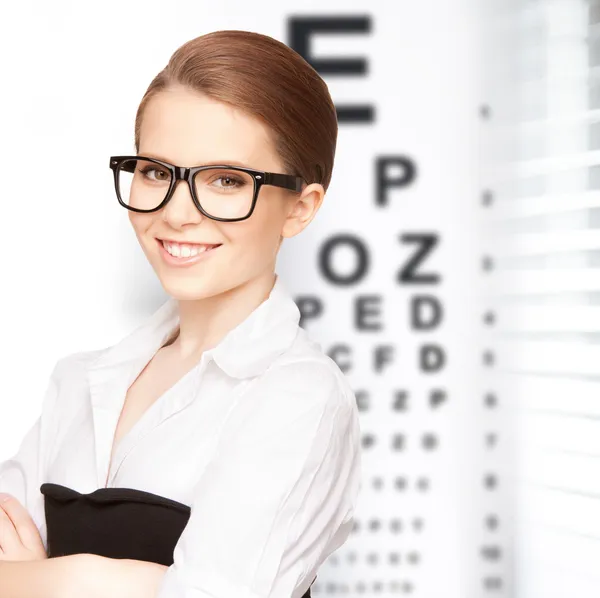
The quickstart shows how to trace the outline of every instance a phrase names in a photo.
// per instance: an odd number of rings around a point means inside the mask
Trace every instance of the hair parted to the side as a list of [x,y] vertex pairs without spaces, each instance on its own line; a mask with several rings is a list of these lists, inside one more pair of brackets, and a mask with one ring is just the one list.
[[139,152],[141,126],[145,105],[156,93],[174,86],[182,86],[202,93],[217,101],[227,103],[263,121],[270,130],[275,148],[284,166],[284,173],[300,176],[308,183],[319,183],[327,190],[332,176],[337,138],[338,124],[335,107],[326,84],[314,68],[301,56],[285,44],[267,35],[243,30],[219,30],[195,38],[180,46],[170,58],[167,65],[152,81],[146,91],[138,108],[135,123],[135,149]]

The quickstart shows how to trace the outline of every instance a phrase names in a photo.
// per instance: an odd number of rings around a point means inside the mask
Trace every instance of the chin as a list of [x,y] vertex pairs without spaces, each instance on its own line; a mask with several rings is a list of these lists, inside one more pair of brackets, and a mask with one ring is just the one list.
[[192,284],[182,284],[166,283],[161,281],[163,288],[168,295],[178,300],[192,301],[205,299],[219,294],[221,291],[212,285]]

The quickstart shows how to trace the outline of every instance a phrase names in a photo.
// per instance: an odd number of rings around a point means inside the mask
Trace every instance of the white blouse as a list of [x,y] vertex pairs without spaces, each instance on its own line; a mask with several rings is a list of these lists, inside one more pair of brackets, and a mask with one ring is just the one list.
[[278,275],[269,297],[213,348],[204,352],[198,364],[153,403],[118,444],[110,464],[111,445],[128,388],[179,324],[178,301],[172,297],[123,340],[108,348],[71,354],[59,359],[51,375],[40,414],[13,457],[0,464],[0,491],[12,494],[30,511],[47,550],[47,534],[41,483],[61,484],[86,494],[104,486],[110,465],[109,487],[133,488],[157,494],[191,506],[190,518],[174,549],[173,563],[165,573],[156,598],[300,598],[310,586],[324,560],[348,539],[359,494],[361,466],[359,416],[355,396],[339,367],[299,325],[299,310]]

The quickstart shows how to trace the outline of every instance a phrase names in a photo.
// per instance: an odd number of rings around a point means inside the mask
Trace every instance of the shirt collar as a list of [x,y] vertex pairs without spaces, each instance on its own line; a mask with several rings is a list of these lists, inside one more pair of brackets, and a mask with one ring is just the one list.
[[[206,358],[212,358],[220,369],[230,376],[241,379],[258,375],[268,368],[275,358],[286,350],[295,339],[299,326],[300,312],[280,277],[276,275],[275,283],[267,299],[257,307],[240,323],[228,332],[215,347],[205,351]],[[119,363],[137,361],[146,362],[159,350],[179,324],[179,304],[177,298],[170,298],[131,333],[117,344],[105,349],[93,363],[93,369],[101,369]]]

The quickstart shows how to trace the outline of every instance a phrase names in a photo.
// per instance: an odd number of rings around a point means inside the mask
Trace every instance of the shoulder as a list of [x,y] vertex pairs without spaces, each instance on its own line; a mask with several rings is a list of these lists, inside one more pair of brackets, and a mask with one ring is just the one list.
[[248,392],[253,400],[249,401],[255,410],[264,408],[272,418],[280,417],[284,420],[290,420],[310,411],[334,414],[344,416],[357,414],[356,399],[348,380],[334,360],[324,353],[319,344],[309,337],[305,330],[299,327],[297,336],[291,346],[274,360],[268,369],[252,381]]
[[52,379],[58,383],[74,376],[81,375],[84,373],[88,365],[103,353],[106,349],[97,349],[93,350],[81,351],[67,354],[59,358],[55,364],[51,374]]
[[87,368],[90,363],[101,355],[104,349],[97,349],[70,353],[62,356],[55,363],[48,380],[46,395],[46,408],[55,412],[54,417],[60,419],[67,413],[73,412],[82,405],[81,398],[88,389]]
[[321,454],[330,449],[336,452],[342,444],[348,449],[343,451],[346,458],[353,459],[359,443],[360,430],[358,409],[355,396],[347,379],[336,363],[322,351],[319,344],[311,340],[302,328],[290,347],[276,358],[263,373],[246,381],[240,395],[235,402],[235,408],[230,410],[220,438],[219,455],[235,454],[238,460],[242,454],[252,460],[257,453],[266,453],[276,462],[289,464],[291,459],[305,459],[307,454],[314,451]]
[[81,391],[85,382],[85,365],[100,355],[101,350],[77,352],[64,355],[55,362],[47,381],[44,396],[42,401],[41,416],[45,422],[45,428],[54,431],[50,434],[56,433],[59,428],[69,421],[77,410],[77,403],[82,404],[78,399],[81,395]]

